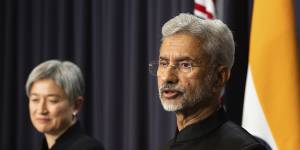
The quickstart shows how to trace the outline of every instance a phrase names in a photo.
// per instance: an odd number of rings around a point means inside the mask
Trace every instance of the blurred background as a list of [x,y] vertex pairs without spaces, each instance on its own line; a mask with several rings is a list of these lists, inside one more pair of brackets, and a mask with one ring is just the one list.
[[[25,83],[29,73],[37,65],[45,60],[54,59],[69,60],[78,64],[83,71],[87,86],[84,105],[80,113],[80,121],[88,133],[102,142],[107,150],[154,150],[174,136],[176,127],[175,115],[162,109],[158,96],[155,78],[148,73],[148,63],[158,57],[161,35],[161,26],[168,20],[182,12],[194,13],[196,3],[192,0],[65,0],[1,0],[0,5],[0,99],[0,150],[27,150],[36,149],[39,144],[41,135],[33,128],[29,119],[28,100],[25,94]],[[227,85],[224,100],[230,119],[241,125],[246,76],[247,72],[250,28],[253,4],[252,0],[245,1],[235,0],[215,0],[216,17],[224,21],[233,32],[236,45],[236,56],[231,78]]]

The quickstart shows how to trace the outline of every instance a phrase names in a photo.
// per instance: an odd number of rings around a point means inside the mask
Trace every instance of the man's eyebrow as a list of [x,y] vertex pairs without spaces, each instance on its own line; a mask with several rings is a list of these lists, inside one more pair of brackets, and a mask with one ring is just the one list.
[[159,60],[170,60],[168,58],[161,56],[160,55]]
[[194,59],[190,57],[184,56],[180,56],[182,57],[178,57],[177,56],[176,61],[194,61]]
[[[178,61],[196,61],[196,59],[186,56],[178,56],[180,57],[176,57],[175,60]],[[161,57],[160,55],[159,60],[168,60],[170,59],[162,56]]]

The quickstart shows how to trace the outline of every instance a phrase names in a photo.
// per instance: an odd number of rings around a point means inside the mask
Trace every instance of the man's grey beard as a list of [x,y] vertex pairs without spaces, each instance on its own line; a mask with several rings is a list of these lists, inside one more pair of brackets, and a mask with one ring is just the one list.
[[[189,90],[187,91],[183,88],[179,86],[177,85],[179,84],[169,83],[164,83],[159,89],[159,95],[163,108],[167,111],[180,111],[194,106],[200,103],[205,103],[211,99],[212,95],[212,90],[214,82],[213,79],[215,79],[213,72],[209,72],[208,74],[203,81],[203,85],[199,86],[197,86],[197,88],[193,90]],[[162,94],[164,90],[168,90],[166,89],[171,90],[178,91],[181,93],[182,93],[183,100],[175,105],[173,104],[169,104],[168,101],[163,100]]]

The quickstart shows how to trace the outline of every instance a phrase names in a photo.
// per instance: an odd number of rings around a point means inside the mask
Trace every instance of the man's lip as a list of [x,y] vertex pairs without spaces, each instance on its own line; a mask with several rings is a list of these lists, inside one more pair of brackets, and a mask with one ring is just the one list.
[[175,98],[179,95],[181,94],[181,92],[174,90],[163,90],[162,93],[164,98],[170,99],[174,99]]

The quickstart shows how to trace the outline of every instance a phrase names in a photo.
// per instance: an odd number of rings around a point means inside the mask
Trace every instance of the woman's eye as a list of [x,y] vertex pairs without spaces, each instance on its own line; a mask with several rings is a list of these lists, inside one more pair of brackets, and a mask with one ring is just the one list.
[[34,98],[29,100],[32,102],[38,102],[40,100],[36,98]]
[[49,101],[49,102],[54,104],[59,102],[59,100],[57,99],[51,99],[47,101]]

